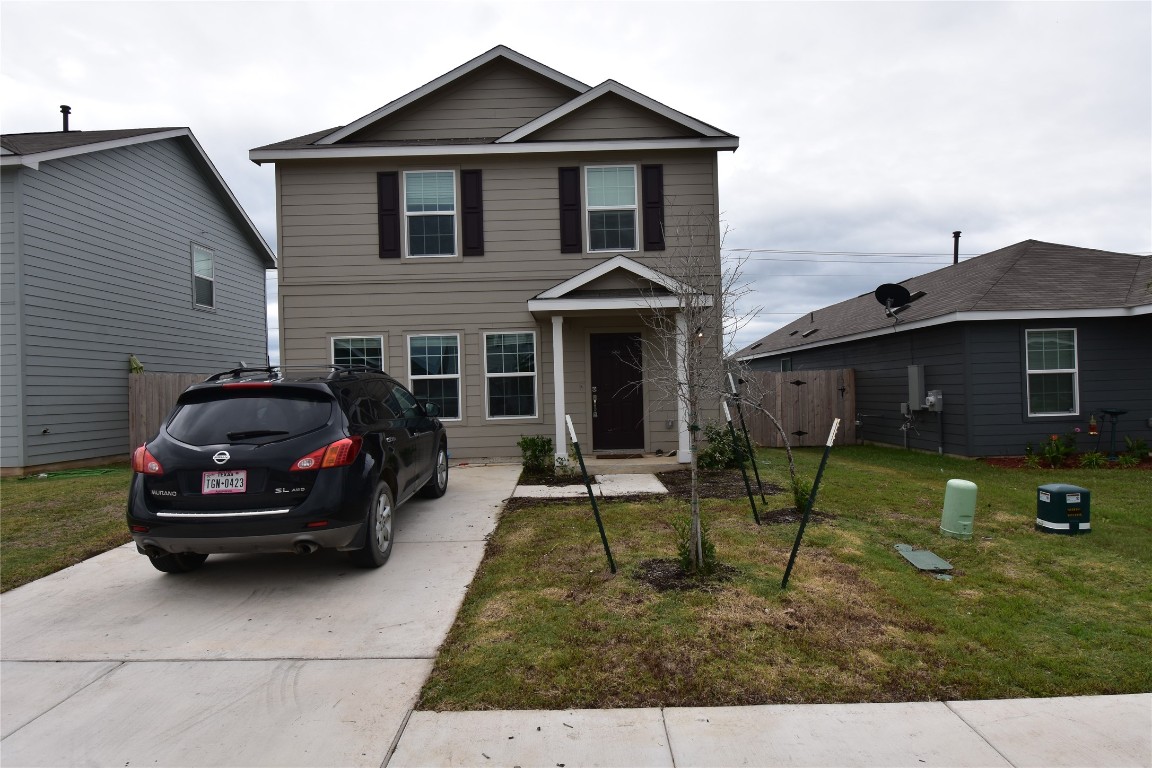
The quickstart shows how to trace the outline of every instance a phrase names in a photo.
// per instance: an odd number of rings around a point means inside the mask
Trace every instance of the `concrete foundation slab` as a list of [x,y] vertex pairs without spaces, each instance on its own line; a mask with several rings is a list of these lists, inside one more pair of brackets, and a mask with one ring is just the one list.
[[1098,766],[1144,768],[1152,765],[1152,693],[1130,695],[950,702],[948,706],[1019,768],[1058,768],[1064,766]]
[[578,766],[582,768],[597,766],[674,766],[659,709],[626,709],[622,710],[450,712],[443,713],[421,712],[413,713],[388,764],[389,768],[430,768],[448,766]]
[[606,497],[631,495],[636,494],[666,494],[668,489],[652,474],[606,474],[596,476],[596,480],[600,484],[601,494]]
[[664,715],[677,765],[708,766],[774,766],[779,768],[837,766],[847,767],[926,768],[932,766],[988,768],[1011,765],[941,702],[888,704],[780,705],[710,708],[679,708],[665,710]]
[[269,660],[208,662],[138,662],[119,667],[6,738],[0,745],[0,760],[6,766],[53,766],[76,765],[123,766],[151,765],[178,766],[380,766],[432,665],[429,660]]

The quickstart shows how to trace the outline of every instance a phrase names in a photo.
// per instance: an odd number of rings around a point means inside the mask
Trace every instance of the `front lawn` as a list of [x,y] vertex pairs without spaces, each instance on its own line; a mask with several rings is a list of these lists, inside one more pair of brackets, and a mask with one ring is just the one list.
[[46,477],[5,478],[0,481],[0,591],[6,591],[57,571],[130,541],[125,516],[131,469],[125,465],[104,469],[75,470],[50,474]]
[[[787,590],[779,585],[798,525],[793,514],[767,514],[792,505],[789,493],[768,496],[762,517],[774,523],[756,527],[746,498],[704,500],[704,512],[720,561],[735,570],[730,579],[701,590],[661,591],[634,577],[645,560],[676,557],[672,518],[687,511],[686,503],[673,497],[605,502],[601,510],[619,572],[611,576],[587,502],[510,502],[490,540],[485,558],[421,696],[422,710],[535,709],[908,701],[1128,693],[1152,690],[1150,607],[1152,603],[1152,473],[1145,470],[1062,470],[1004,469],[977,462],[876,447],[839,447],[833,450],[816,505],[822,517],[810,524]],[[1057,481],[1090,488],[1092,533],[1073,537],[1035,532],[1036,486]],[[971,480],[979,487],[974,541],[957,541],[938,534],[945,484],[950,477]],[[946,582],[917,571],[892,548],[897,542],[930,549],[954,565],[954,579]],[[764,482],[788,486],[782,451],[760,453]],[[802,471],[812,478],[822,452],[812,449],[797,452]]]

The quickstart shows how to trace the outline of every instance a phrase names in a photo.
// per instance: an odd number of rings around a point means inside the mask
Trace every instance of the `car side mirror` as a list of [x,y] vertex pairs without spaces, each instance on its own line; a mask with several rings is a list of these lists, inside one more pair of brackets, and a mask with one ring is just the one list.
[[426,402],[423,407],[427,416],[432,417],[437,417],[440,413],[440,408],[436,403],[430,402]]

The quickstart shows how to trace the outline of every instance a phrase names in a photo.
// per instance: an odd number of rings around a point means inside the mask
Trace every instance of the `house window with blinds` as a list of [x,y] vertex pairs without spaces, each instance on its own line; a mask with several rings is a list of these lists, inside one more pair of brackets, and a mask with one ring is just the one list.
[[1075,329],[1026,330],[1028,409],[1029,416],[1065,415],[1078,413],[1078,391],[1077,342]]

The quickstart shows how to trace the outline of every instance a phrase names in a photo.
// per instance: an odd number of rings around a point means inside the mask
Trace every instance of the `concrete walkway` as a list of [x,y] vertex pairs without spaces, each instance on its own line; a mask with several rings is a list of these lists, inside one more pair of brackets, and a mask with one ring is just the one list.
[[309,556],[215,556],[198,572],[177,577],[159,574],[129,544],[1,596],[0,763],[4,766],[457,766],[758,766],[1152,766],[1152,695],[974,702],[465,713],[413,712],[416,699],[475,572],[503,501],[515,489],[518,465],[453,467],[449,493],[441,500],[411,502],[397,513],[397,540],[390,563],[376,571],[355,570],[336,552]]

